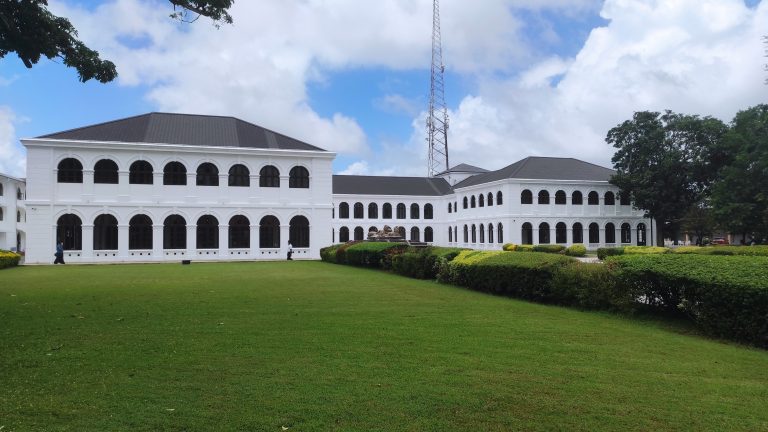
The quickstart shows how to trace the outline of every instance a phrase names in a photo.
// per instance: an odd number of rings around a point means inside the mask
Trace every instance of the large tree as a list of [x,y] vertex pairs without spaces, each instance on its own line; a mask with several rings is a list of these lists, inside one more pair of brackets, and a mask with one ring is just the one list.
[[722,145],[722,138],[728,128],[722,121],[713,118],[678,114],[667,110],[663,113],[643,111],[635,113],[632,118],[611,129],[605,141],[617,149],[612,161],[617,172],[610,181],[624,192],[632,195],[635,206],[646,211],[646,215],[658,221],[664,229],[667,236],[674,237],[681,221],[692,206],[699,204],[706,197],[716,172],[728,162],[728,154]]
[[[49,11],[47,0],[0,0],[0,58],[4,58],[7,54],[15,52],[27,68],[31,68],[42,56],[49,59],[60,58],[66,66],[73,67],[78,71],[79,79],[83,82],[94,79],[104,83],[114,80],[117,76],[115,65],[110,61],[101,59],[98,52],[89,48],[77,38],[77,31],[66,18],[56,16]],[[172,18],[187,22],[193,21],[199,16],[209,17],[216,23],[231,23],[232,19],[227,11],[235,0],[169,0],[173,8]]]

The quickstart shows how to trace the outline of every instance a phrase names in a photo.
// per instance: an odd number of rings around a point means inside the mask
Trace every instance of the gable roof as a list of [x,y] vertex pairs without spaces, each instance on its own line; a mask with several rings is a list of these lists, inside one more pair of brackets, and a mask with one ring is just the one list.
[[326,151],[315,146],[233,117],[152,112],[145,114],[45,135],[37,138],[84,141],[172,144],[198,146],[229,147]]
[[556,180],[597,181],[608,181],[615,171],[607,168],[572,158],[536,157],[528,157],[498,170],[472,176],[454,185],[454,189],[488,183],[508,178],[527,179]]
[[449,173],[485,173],[489,172],[488,170],[468,164],[462,163],[436,175],[438,176]]
[[450,185],[445,179],[439,178],[417,177],[375,176],[347,175],[333,175],[332,184],[332,194],[368,195],[393,195],[416,196],[440,196],[452,193]]

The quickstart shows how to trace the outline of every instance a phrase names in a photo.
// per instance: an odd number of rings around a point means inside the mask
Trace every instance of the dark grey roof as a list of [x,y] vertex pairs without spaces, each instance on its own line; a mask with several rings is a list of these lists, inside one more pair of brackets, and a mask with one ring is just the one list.
[[450,173],[485,173],[489,172],[488,170],[468,164],[462,163],[449,169],[438,174],[438,176],[443,174]]
[[345,175],[333,175],[332,184],[332,190],[334,194],[371,195],[396,195],[419,196],[440,196],[452,193],[451,187],[445,179],[439,178],[417,177],[375,176]]
[[528,179],[555,180],[608,181],[615,172],[610,169],[572,158],[536,157],[527,157],[504,168],[494,171],[470,177],[454,185],[454,189],[487,183],[509,178]]
[[37,138],[45,138],[66,140],[174,144],[199,146],[304,150],[325,151],[317,147],[236,118],[219,116],[163,113],[153,112],[141,115],[45,135]]

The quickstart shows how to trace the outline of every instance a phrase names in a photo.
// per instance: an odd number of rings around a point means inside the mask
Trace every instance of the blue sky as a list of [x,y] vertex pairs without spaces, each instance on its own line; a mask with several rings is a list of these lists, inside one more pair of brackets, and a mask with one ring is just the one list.
[[[50,1],[52,11],[71,18],[86,43],[116,63],[121,77],[114,83],[78,82],[75,71],[45,59],[29,70],[12,53],[0,61],[0,171],[15,175],[24,175],[24,154],[19,139],[153,111],[173,111],[236,116],[337,152],[335,171],[363,174],[423,174],[426,170],[422,120],[429,89],[431,2],[424,0],[389,0],[366,5],[349,0],[313,2],[267,0],[256,2],[238,1],[232,12],[236,25],[216,29],[203,19],[192,25],[176,23],[167,18],[169,7],[165,0]],[[739,110],[767,100],[760,34],[768,28],[768,8],[756,0],[605,0],[493,0],[472,2],[442,1],[444,59],[447,68],[446,95],[451,117],[452,164],[465,162],[496,169],[529,155],[572,156],[609,166],[611,150],[602,141],[608,129],[640,109],[666,109],[717,116],[727,121]],[[249,21],[251,16],[270,17],[269,23]]]

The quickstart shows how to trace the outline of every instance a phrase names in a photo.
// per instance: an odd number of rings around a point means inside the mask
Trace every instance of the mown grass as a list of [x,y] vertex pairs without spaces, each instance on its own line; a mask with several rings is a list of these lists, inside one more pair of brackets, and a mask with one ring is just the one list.
[[316,262],[24,267],[0,271],[0,426],[3,431],[157,431],[241,430],[246,431],[385,430],[401,431],[612,430],[768,430],[768,352],[683,334],[672,324],[532,304],[379,272]]

